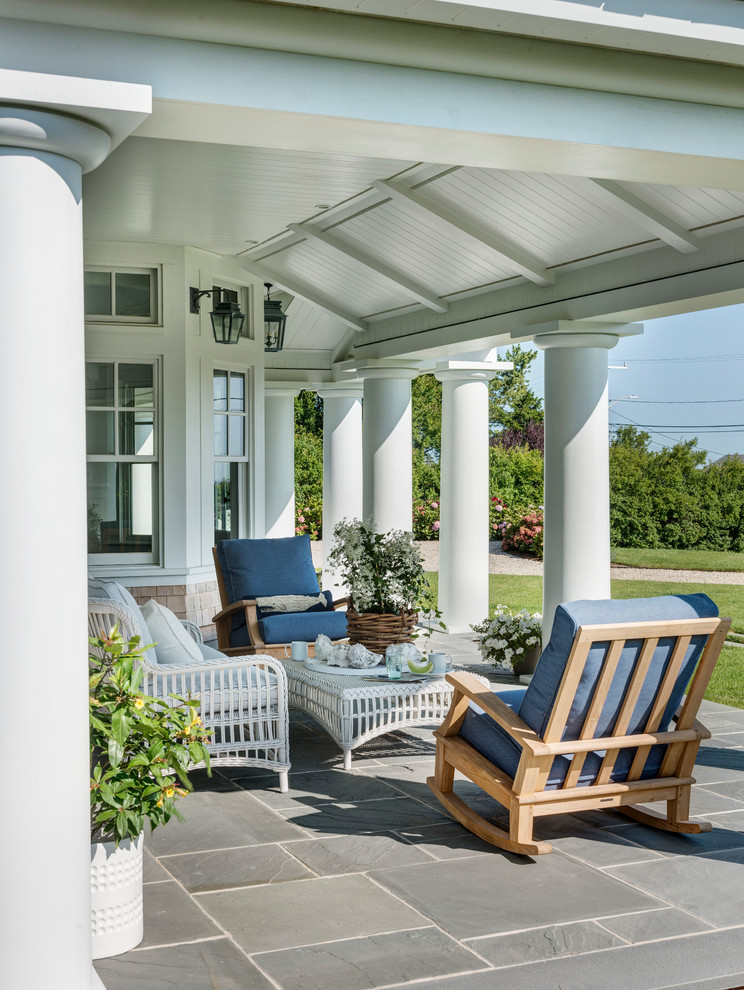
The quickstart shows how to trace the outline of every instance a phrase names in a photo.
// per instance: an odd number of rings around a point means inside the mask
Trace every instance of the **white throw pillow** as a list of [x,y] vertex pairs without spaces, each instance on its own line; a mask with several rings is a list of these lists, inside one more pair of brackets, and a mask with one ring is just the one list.
[[197,643],[192,638],[173,612],[158,602],[151,600],[141,606],[141,611],[153,640],[157,645],[157,663],[162,664],[198,663],[202,661],[202,654]]

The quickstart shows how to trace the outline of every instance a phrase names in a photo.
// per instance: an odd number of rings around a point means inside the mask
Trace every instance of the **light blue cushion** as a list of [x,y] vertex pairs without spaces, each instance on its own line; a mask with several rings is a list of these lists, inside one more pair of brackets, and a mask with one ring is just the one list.
[[[141,645],[146,646],[154,642],[154,638],[151,634],[146,621],[136,601],[127,588],[112,579],[96,578],[88,578],[88,598],[108,599],[119,605],[123,605],[131,610],[135,620],[139,627],[139,633],[141,637]],[[148,661],[157,662],[156,650],[154,646],[147,651]]]
[[[288,643],[296,640],[311,643],[322,633],[333,640],[345,638],[348,634],[346,613],[342,611],[325,611],[327,612],[278,614],[259,620],[259,629],[265,644],[279,644]],[[233,631],[230,644],[237,647],[249,645],[248,629],[244,627]]]
[[[716,616],[719,610],[705,594],[696,594],[631,600],[580,601],[562,604],[557,609],[549,644],[543,652],[530,685],[521,697],[518,691],[496,692],[540,737],[544,735],[573,641],[579,626],[606,623],[653,621]],[[471,704],[459,734],[512,778],[516,773],[522,751],[515,741],[476,706]],[[562,739],[578,738],[608,647],[607,641],[592,644]],[[640,640],[627,642],[623,650],[594,736],[610,735],[640,650]],[[627,729],[630,735],[644,725],[670,656],[673,640],[669,637],[660,640],[652,658],[647,676]],[[681,701],[702,649],[706,637],[694,637],[691,641],[659,727],[664,732]],[[594,782],[605,753],[588,753],[578,783],[583,786]],[[561,786],[570,765],[570,755],[554,759],[546,788],[553,789]],[[636,749],[628,749],[618,756],[610,779],[614,782],[626,780]],[[666,746],[651,747],[641,778],[651,777],[658,773]]]
[[[559,605],[556,610],[550,640],[542,654],[519,713],[523,721],[543,738],[577,629],[582,625],[671,620],[718,616],[718,608],[706,594],[693,594],[621,600],[581,600]],[[567,722],[563,739],[578,739],[609,644],[605,641],[592,644]],[[619,713],[619,706],[632,673],[641,645],[639,640],[628,642],[623,650],[595,732],[597,736],[610,734]],[[673,639],[660,640],[651,662],[646,680],[628,727],[628,733],[634,733],[645,720],[671,653]],[[659,731],[665,731],[679,703],[699,657],[705,638],[696,636],[690,644],[661,723]]]
[[229,602],[279,595],[317,595],[319,591],[318,579],[312,560],[309,536],[304,535],[286,538],[246,540],[223,540],[216,544],[217,555]]
[[198,643],[196,644],[204,659],[220,659],[229,660],[230,658],[225,654],[203,643]]

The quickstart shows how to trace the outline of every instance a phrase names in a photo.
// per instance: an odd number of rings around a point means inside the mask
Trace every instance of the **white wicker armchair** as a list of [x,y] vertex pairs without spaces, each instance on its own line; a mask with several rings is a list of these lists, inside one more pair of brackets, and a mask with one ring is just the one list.
[[[204,725],[211,731],[212,740],[208,747],[212,766],[263,767],[278,772],[280,792],[288,791],[289,735],[286,673],[281,663],[270,656],[233,657],[222,659],[204,659],[201,663],[161,664],[151,662],[145,652],[143,660],[143,693],[162,698],[175,694],[200,698],[200,712]],[[88,615],[89,636],[106,635],[116,623],[125,638],[141,634],[138,618],[128,606],[105,599],[90,599]],[[180,620],[197,644],[203,642],[201,632],[195,624]]]

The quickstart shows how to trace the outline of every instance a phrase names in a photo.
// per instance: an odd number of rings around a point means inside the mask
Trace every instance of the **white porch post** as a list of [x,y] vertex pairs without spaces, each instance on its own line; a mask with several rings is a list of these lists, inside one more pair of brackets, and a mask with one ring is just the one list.
[[419,372],[419,368],[381,366],[360,368],[357,375],[364,380],[363,437],[363,518],[373,516],[377,532],[384,532],[394,529],[411,532],[412,526],[412,443],[411,382]]
[[332,537],[334,526],[344,518],[362,518],[362,493],[363,485],[362,462],[362,387],[345,384],[325,386],[317,392],[323,400],[323,588],[332,590],[335,598],[342,589],[336,585],[333,574],[328,571],[326,562],[332,543]]
[[272,384],[267,382],[265,386],[264,420],[265,424],[265,536],[273,538],[295,536],[294,457],[294,399],[301,390],[300,386]]
[[563,601],[610,598],[609,457],[607,387],[607,351],[618,342],[619,334],[578,331],[535,336],[535,344],[545,351],[545,445],[544,490],[545,532],[543,594],[543,641],[549,637],[556,607]]
[[482,621],[488,615],[488,526],[489,454],[488,441],[489,381],[496,369],[483,365],[450,362],[438,366],[435,375],[442,383],[442,418],[439,594],[438,603],[448,630],[455,633],[468,631],[470,624]]
[[3,860],[2,972],[6,986],[72,990],[101,985],[91,966],[89,776],[87,653],[84,328],[81,198],[82,173],[106,158],[110,137],[90,123],[53,113],[3,107],[0,116],[0,321],[3,354],[0,365],[1,479],[0,543],[3,553],[0,593],[4,612],[0,739],[4,812],[0,817],[0,854]]

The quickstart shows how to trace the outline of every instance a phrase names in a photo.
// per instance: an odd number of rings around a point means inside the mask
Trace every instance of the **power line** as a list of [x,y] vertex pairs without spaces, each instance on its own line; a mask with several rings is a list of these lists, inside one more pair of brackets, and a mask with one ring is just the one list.
[[[677,442],[677,437],[672,436],[654,429],[655,435],[661,436],[675,443]],[[629,423],[640,428],[640,424],[639,424],[628,417],[614,410],[614,414],[624,419]],[[715,454],[719,456],[724,456],[722,452],[714,451],[709,449],[706,451],[710,454]],[[609,424],[612,426],[617,426],[622,424]],[[659,446],[658,442],[656,445]]]
[[632,358],[622,359],[627,363],[694,363],[744,360],[744,353],[736,353],[734,354],[722,354],[702,355],[687,357],[655,358]]
[[629,401],[635,404],[679,404],[688,405],[693,404],[738,403],[744,403],[744,397],[739,399],[709,400],[644,400],[640,399],[630,400],[614,400],[617,401]]

